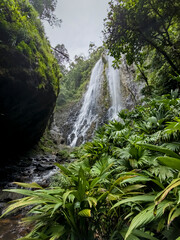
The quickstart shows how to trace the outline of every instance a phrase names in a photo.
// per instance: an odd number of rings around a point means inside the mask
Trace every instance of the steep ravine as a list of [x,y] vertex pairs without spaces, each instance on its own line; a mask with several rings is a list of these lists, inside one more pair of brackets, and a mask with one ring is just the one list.
[[[86,127],[84,137],[77,131],[77,137],[76,144],[78,145],[87,140],[90,140],[96,128],[111,119],[116,118],[117,112],[124,108],[132,108],[139,100],[139,93],[142,85],[133,82],[134,71],[133,67],[128,67],[124,61],[119,70],[114,70],[111,65],[113,60],[110,57],[103,55],[94,68],[91,75],[91,81],[87,87],[86,92],[80,101],[69,102],[66,106],[60,108],[55,111],[54,118],[50,131],[51,139],[59,150],[68,143],[70,143],[68,137],[73,133],[75,124],[79,121],[80,125],[80,114],[82,118],[89,120],[83,125]],[[30,154],[20,158],[15,164],[8,165],[0,171],[0,208],[1,210],[6,206],[7,202],[17,198],[16,194],[2,192],[2,189],[16,187],[11,183],[15,181],[24,182],[37,182],[43,186],[47,186],[49,182],[49,177],[53,175],[56,171],[55,162],[62,162],[61,156],[58,155],[58,150],[56,150],[50,154],[40,153],[35,154],[30,152]],[[21,212],[11,217],[0,220],[0,239],[5,240],[14,240],[27,233],[28,229],[18,225],[19,220],[22,216],[22,212]],[[84,113],[88,108],[91,112],[90,115]],[[88,93],[93,101],[91,103],[88,97]]]

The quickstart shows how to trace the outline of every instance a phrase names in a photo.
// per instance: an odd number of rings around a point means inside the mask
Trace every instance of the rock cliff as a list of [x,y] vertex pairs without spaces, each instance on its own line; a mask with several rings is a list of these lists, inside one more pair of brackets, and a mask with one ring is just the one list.
[[59,89],[59,82],[60,74],[57,62],[56,61],[53,56],[49,43],[45,37],[43,28],[36,12],[30,4],[26,0],[18,1],[17,0],[11,1],[6,0],[0,3],[0,89],[0,129],[1,153],[10,154],[18,153],[27,149],[37,142],[42,135],[46,127],[48,121],[53,111],[58,93]]

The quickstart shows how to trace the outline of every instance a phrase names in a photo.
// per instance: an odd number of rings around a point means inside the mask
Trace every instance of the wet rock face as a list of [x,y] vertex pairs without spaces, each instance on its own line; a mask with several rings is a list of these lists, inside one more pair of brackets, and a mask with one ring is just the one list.
[[144,82],[136,82],[134,81],[135,73],[135,68],[133,65],[129,66],[127,64],[125,58],[123,58],[122,61],[120,68],[121,89],[121,93],[123,102],[124,103],[124,107],[130,110],[134,108],[140,101],[142,97],[141,91],[144,86],[145,86]]
[[[0,51],[0,99],[0,128],[1,154],[6,155],[7,150],[12,154],[18,153],[28,148],[37,142],[42,135],[55,105],[56,97],[52,86],[48,83],[45,89],[38,89],[38,84],[41,80],[37,73],[33,69],[26,57],[14,51]],[[7,58],[10,61],[7,63]],[[6,61],[4,60],[6,55]],[[4,163],[2,158],[2,163]]]
[[57,127],[58,125],[58,128],[62,137],[63,138],[61,139],[65,141],[62,143],[69,144],[68,139],[69,134],[72,132],[72,129],[75,122],[77,118],[80,111],[80,109],[82,105],[82,100],[83,100],[82,98],[79,102],[71,103],[70,103],[64,107],[61,107],[63,108],[57,110],[54,115],[54,122]]
[[18,154],[28,149],[37,142],[42,135],[46,127],[48,121],[53,111],[55,104],[57,94],[58,96],[60,74],[59,67],[52,53],[49,43],[46,38],[43,28],[35,10],[31,6],[28,1],[0,1],[0,19],[3,21],[0,21],[0,134],[1,166],[6,163],[5,158],[1,155],[5,156]]
[[65,159],[62,160],[62,157],[54,154],[43,155],[39,154],[41,155],[31,156],[26,156],[22,157],[18,160],[16,164],[11,164],[7,165],[2,168],[0,168],[0,215],[2,210],[5,206],[7,202],[16,199],[20,197],[20,195],[15,193],[1,191],[4,189],[14,188],[18,187],[12,182],[35,182],[39,184],[43,187],[47,187],[49,185],[50,177],[56,173],[57,171],[57,167],[55,166],[55,162],[60,162],[58,163],[69,161]]

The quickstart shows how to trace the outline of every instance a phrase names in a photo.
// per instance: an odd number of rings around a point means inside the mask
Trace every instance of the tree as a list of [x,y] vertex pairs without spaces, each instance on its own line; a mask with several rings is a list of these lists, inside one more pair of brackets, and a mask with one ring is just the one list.
[[51,47],[53,50],[54,55],[57,60],[58,63],[62,74],[64,75],[65,74],[67,70],[66,67],[67,67],[66,63],[68,63],[70,59],[69,60],[69,55],[67,49],[66,49],[64,44],[58,44],[55,48]]
[[31,4],[32,4],[39,14],[41,20],[46,20],[51,26],[55,25],[56,26],[60,26],[61,22],[61,20],[57,18],[55,14],[54,13],[55,10],[57,5],[57,0],[29,0]]
[[104,34],[105,32],[105,43],[109,50],[116,60],[118,62],[122,54],[125,54],[128,63],[130,64],[141,61],[141,54],[144,47],[148,47],[149,50],[156,49],[157,53],[162,55],[163,57],[171,67],[175,76],[180,74],[179,64],[180,62],[180,37],[178,33],[180,29],[179,25],[180,21],[180,4],[179,0],[128,0],[118,1],[112,0],[110,3],[110,11],[106,20]]
[[58,44],[54,49],[53,47],[54,53],[54,55],[57,60],[59,64],[60,65],[65,62],[69,62],[69,55],[67,49],[66,49],[64,44]]
[[97,49],[96,45],[94,44],[96,43],[91,42],[89,43],[89,47],[88,51],[89,55],[90,55],[96,51]]

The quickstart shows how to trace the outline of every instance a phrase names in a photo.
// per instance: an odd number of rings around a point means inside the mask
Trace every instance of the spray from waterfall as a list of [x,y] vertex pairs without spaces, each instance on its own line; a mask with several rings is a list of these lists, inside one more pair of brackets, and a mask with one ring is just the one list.
[[119,69],[114,69],[112,66],[112,61],[113,61],[112,57],[105,55],[106,63],[107,61],[107,66],[103,63],[102,58],[98,61],[92,71],[88,88],[85,94],[80,112],[75,123],[74,124],[73,129],[71,133],[68,137],[68,141],[71,146],[76,146],[78,139],[82,139],[81,143],[84,142],[85,135],[87,134],[89,130],[92,126],[97,128],[99,119],[98,111],[100,103],[101,103],[100,99],[103,81],[104,79],[104,73],[106,74],[106,78],[108,83],[109,93],[111,101],[111,105],[108,111],[108,120],[116,119],[119,111],[123,108],[122,103],[121,97],[120,82],[120,76]]

